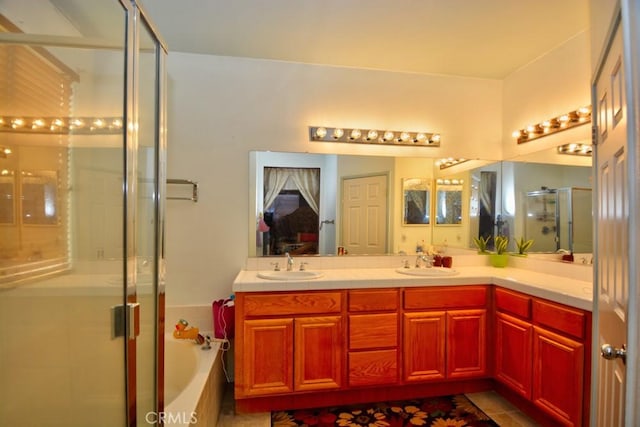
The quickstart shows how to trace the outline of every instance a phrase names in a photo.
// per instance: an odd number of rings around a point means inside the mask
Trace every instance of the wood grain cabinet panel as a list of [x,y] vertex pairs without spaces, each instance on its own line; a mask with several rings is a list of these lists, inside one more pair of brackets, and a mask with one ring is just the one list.
[[495,304],[498,311],[504,312],[525,319],[531,319],[531,297],[517,292],[499,288],[495,288]]
[[243,325],[244,333],[244,350],[242,363],[247,368],[243,370],[243,391],[245,395],[250,396],[278,393],[287,393],[293,391],[293,318],[284,318],[282,319],[266,319],[246,320]]
[[487,286],[481,285],[471,285],[467,286],[441,287],[432,287],[409,289],[404,290],[404,308],[407,310],[431,310],[456,309],[478,307],[486,307],[487,301]]
[[536,299],[533,302],[533,319],[534,323],[566,334],[579,339],[585,338],[586,316],[583,311],[547,301]]
[[483,376],[487,373],[486,360],[486,330],[487,318],[485,309],[477,309],[473,310],[458,310],[448,311],[446,317],[447,339],[447,378],[466,378]]
[[370,290],[350,290],[348,294],[348,310],[351,312],[374,311],[396,311],[399,307],[399,289],[390,289]]
[[279,293],[259,294],[248,294],[244,296],[244,305],[243,309],[245,317],[264,316],[283,316],[313,314],[339,313],[341,310],[342,292],[338,291],[334,292],[317,292],[309,291],[307,292]]
[[535,326],[533,330],[533,381],[532,400],[539,407],[559,420],[564,426],[582,426],[582,409],[584,358],[584,344]]
[[341,387],[343,350],[342,327],[342,318],[338,316],[327,316],[325,317],[303,317],[295,319],[295,362],[294,371],[295,375],[294,390],[298,391],[321,390]]
[[382,314],[371,314],[349,315],[349,349],[354,350],[369,349],[389,347],[397,347],[398,343],[398,315],[395,313],[386,313]]
[[434,312],[404,313],[404,329],[403,348],[404,370],[404,380],[409,382],[444,379],[446,374],[445,367],[446,312],[441,311]]
[[531,399],[532,363],[532,324],[502,313],[497,313],[495,325],[495,375],[496,379],[527,399]]
[[349,386],[387,385],[397,383],[398,379],[398,355],[396,349],[388,349],[386,350],[365,351],[357,352],[350,352],[348,357],[349,371],[348,380]]

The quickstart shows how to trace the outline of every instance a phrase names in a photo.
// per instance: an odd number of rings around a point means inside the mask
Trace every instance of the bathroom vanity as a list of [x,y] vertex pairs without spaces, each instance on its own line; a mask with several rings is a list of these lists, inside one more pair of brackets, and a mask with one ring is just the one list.
[[587,425],[589,405],[591,329],[590,295],[586,294],[587,282],[512,268],[502,269],[480,266],[457,268],[457,274],[443,277],[423,277],[399,274],[396,270],[387,268],[324,270],[321,278],[310,280],[284,281],[259,279],[254,271],[241,271],[233,285],[236,296],[235,387],[236,409],[243,412],[325,406],[337,404],[431,396],[496,389],[545,425]]

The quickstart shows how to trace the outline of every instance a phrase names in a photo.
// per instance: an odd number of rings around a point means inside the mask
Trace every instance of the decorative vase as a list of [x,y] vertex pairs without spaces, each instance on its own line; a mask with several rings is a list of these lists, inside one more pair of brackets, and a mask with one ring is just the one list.
[[490,254],[489,258],[490,262],[493,267],[502,268],[506,267],[506,266],[508,262],[508,254],[497,254],[493,253],[495,254]]

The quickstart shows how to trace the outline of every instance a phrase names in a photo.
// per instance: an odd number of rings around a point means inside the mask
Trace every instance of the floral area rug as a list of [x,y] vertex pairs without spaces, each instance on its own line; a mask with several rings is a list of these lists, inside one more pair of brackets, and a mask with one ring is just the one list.
[[416,426],[439,427],[494,427],[499,426],[463,395],[448,396],[393,402],[388,402],[340,407],[271,412],[272,427],[402,427]]

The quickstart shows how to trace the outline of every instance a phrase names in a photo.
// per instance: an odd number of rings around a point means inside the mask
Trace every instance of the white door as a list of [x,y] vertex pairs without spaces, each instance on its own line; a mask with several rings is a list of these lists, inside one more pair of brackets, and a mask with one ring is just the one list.
[[342,237],[341,242],[349,254],[386,254],[387,192],[387,175],[343,179],[342,189]]
[[628,170],[627,117],[621,30],[619,26],[595,81],[594,120],[597,125],[594,137],[596,141],[596,195],[597,235],[595,289],[597,327],[593,341],[603,353],[592,361],[597,367],[597,391],[596,426],[612,427],[637,425],[625,418],[625,398],[627,394],[627,371],[623,353],[627,342],[627,332],[629,309],[629,231],[630,199]]

